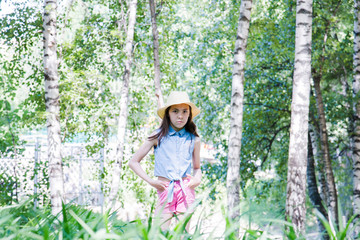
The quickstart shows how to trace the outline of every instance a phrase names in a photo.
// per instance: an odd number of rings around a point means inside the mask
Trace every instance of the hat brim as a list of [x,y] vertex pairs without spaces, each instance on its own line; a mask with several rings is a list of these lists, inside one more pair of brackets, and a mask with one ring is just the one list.
[[195,106],[196,105],[190,102],[181,102],[177,103],[173,103],[169,105],[165,105],[164,107],[158,109],[157,112],[158,115],[162,120],[165,114],[166,109],[171,106],[179,104],[186,104],[190,106],[191,107],[192,117],[193,118],[199,114],[200,113],[200,109]]

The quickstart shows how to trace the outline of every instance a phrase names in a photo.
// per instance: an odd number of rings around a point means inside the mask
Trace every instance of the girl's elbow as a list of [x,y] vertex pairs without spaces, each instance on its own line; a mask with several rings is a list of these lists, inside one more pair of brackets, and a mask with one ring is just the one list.
[[128,163],[128,166],[132,169],[134,169],[134,162],[132,158]]

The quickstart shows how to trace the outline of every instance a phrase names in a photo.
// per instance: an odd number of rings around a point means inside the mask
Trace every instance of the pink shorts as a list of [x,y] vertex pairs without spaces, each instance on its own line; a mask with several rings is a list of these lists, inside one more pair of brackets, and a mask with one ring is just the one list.
[[[194,202],[195,200],[195,190],[188,187],[187,188],[187,184],[190,180],[190,178],[185,178],[183,181],[184,190],[186,193],[186,197],[181,187],[180,182],[181,181],[175,181],[174,184],[174,191],[173,200],[172,202],[168,202],[167,196],[168,192],[168,188],[162,192],[158,191],[158,203],[155,214],[159,214],[157,213],[161,212],[164,214],[172,213],[175,214],[181,213],[185,213]],[[169,184],[170,183],[167,183],[167,188]]]

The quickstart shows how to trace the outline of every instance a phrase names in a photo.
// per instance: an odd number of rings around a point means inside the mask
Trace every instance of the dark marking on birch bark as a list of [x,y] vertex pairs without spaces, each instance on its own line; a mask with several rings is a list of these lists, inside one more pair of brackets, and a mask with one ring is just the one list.
[[359,189],[356,189],[353,191],[353,195],[359,197],[360,195],[360,190]]
[[59,87],[59,85],[56,85],[52,86],[48,86],[48,89],[58,89]]
[[249,18],[248,19],[245,15],[241,15],[243,16],[240,16],[240,21],[245,22],[249,23],[248,22],[250,21]]
[[308,61],[306,60],[298,59],[294,62],[296,63],[300,63],[301,65],[308,64]]
[[310,26],[308,23],[302,23],[302,22],[296,25],[307,27],[311,27]]
[[124,74],[125,75],[129,75],[130,73],[131,72],[127,69],[125,69]]
[[312,12],[303,8],[302,8],[296,13],[299,14],[305,14],[310,15],[311,13]]
[[46,81],[47,81],[51,80],[50,76],[46,73],[44,73],[44,77]]
[[309,46],[305,46],[301,49],[302,50],[297,53],[300,54],[308,54],[306,55],[311,54],[311,48]]
[[55,22],[53,19],[51,19],[45,24],[48,26],[53,26]]

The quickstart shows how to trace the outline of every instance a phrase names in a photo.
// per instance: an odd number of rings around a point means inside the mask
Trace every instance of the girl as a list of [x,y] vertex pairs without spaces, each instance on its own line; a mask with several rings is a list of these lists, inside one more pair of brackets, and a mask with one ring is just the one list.
[[[134,155],[129,163],[130,168],[140,177],[157,190],[158,194],[158,203],[155,210],[155,214],[161,217],[163,223],[162,229],[168,229],[172,216],[179,216],[189,210],[195,199],[195,188],[201,183],[200,154],[200,138],[196,131],[196,126],[191,119],[201,112],[190,100],[186,92],[173,91],[168,97],[167,102],[164,107],[158,109],[157,113],[162,120],[160,128],[149,136],[145,142]],[[140,164],[141,161],[154,146],[155,162],[154,174],[156,179],[150,178],[142,168]],[[189,175],[193,169],[193,175]],[[190,221],[187,226],[187,232],[189,225]]]

